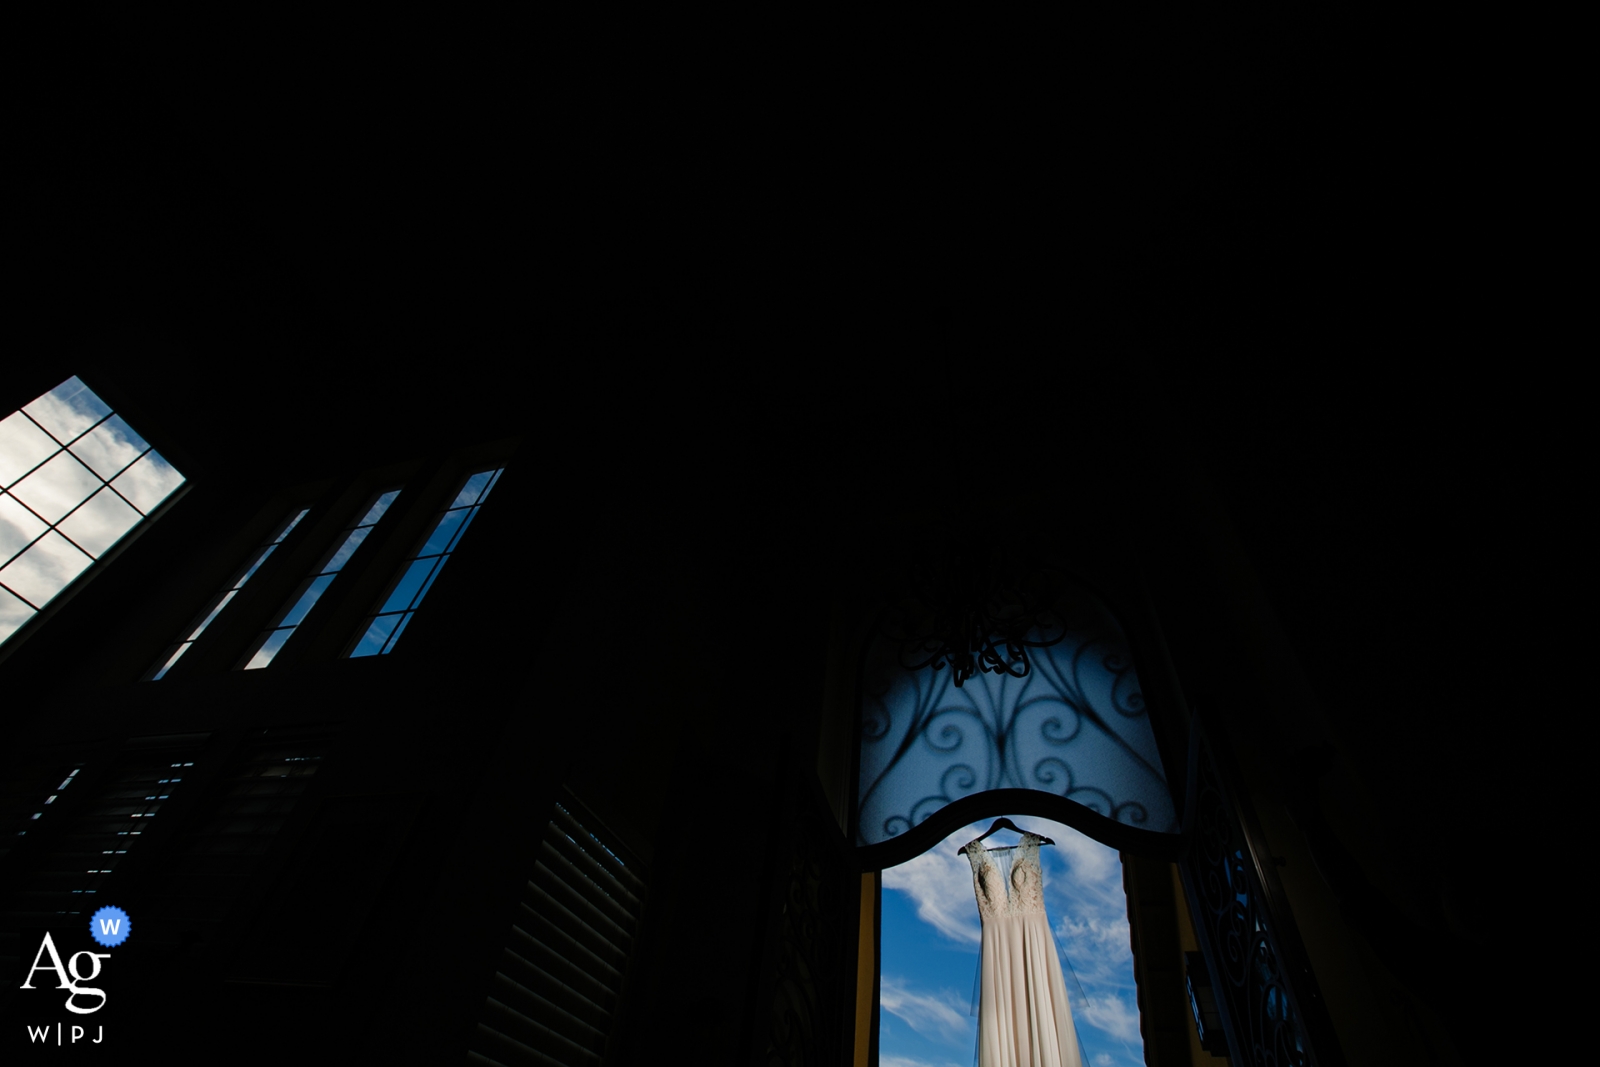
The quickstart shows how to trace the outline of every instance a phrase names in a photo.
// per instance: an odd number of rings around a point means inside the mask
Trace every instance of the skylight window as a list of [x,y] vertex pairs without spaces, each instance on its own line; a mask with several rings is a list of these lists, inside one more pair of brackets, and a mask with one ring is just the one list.
[[186,479],[76,376],[0,421],[0,643],[5,641],[175,492]]
[[303,582],[274,626],[260,637],[244,669],[260,669],[269,664],[368,535],[401,491],[397,489],[379,494],[346,530],[345,535],[314,573]]
[[503,467],[472,473],[455,496],[435,521],[419,549],[409,559],[384,600],[363,625],[360,637],[349,654],[352,658],[391,653],[407,625],[497,482]]
[[228,589],[217,595],[202,614],[199,622],[184,638],[167,651],[151,678],[157,680],[162,679],[200,635],[232,600],[253,575],[306,515],[309,509],[302,509],[277,528],[273,537],[264,545],[259,547]]

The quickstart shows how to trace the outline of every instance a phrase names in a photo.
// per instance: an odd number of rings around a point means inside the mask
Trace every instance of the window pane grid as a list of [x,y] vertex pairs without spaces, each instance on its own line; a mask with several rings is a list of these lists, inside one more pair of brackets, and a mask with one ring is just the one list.
[[359,515],[359,519],[344,531],[344,536],[314,572],[303,582],[274,626],[261,635],[244,669],[259,669],[268,666],[285,643],[393,502],[401,490],[396,489],[378,494]]
[[[0,481],[0,488],[6,488],[23,480],[59,454],[60,449],[69,448],[90,431],[73,437],[66,441],[62,441],[42,426],[24,409],[14,413],[24,418],[52,441],[57,448],[20,474]],[[110,418],[108,414],[95,424],[97,428]]]
[[504,467],[474,472],[466,478],[449,505],[439,514],[417,552],[406,561],[399,575],[375,612],[369,615],[349,656],[353,658],[387,654],[393,650],[407,625],[497,482]]
[[9,637],[181,486],[185,478],[75,376],[0,421],[0,642]]
[[163,653],[163,659],[154,670],[151,680],[160,680],[187,651],[194,642],[229,603],[306,515],[310,509],[301,509],[277,529],[273,537],[257,550],[230,586],[213,599],[198,625],[194,626],[187,636]]
[[[154,451],[130,430],[126,431],[130,437],[140,441],[144,448],[120,467],[113,468],[109,478],[104,477],[72,450],[75,443],[88,435],[88,431],[69,442],[60,442],[51,435],[54,442],[61,447],[18,477],[11,480],[10,484],[0,489],[0,495],[7,495],[19,506],[47,525],[62,525],[104,488],[136,511],[142,511],[125,496],[114,483],[124,473],[147,454]],[[4,490],[20,485],[41,469],[54,462],[67,463],[75,460],[75,465],[68,465],[68,469],[74,473],[81,470],[83,474],[99,482],[90,492],[53,523],[16,493],[5,493]],[[23,409],[10,418],[22,415],[35,425],[40,426]],[[0,557],[0,566],[10,562],[13,557]],[[111,421],[114,416],[109,416],[97,423],[96,427]],[[39,427],[40,431],[49,434],[43,427]]]

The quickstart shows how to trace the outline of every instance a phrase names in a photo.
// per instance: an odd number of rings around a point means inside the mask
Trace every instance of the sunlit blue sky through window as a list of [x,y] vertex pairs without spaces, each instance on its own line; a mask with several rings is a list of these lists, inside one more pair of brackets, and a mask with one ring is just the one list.
[[5,641],[177,490],[185,478],[78,378],[73,377],[0,421],[0,643]]
[[[880,1010],[880,1061],[883,1067],[973,1067],[977,1024],[971,999],[982,938],[970,864],[956,850],[988,829],[989,819],[954,833],[926,854],[883,872]],[[1058,823],[1027,816],[1012,816],[1017,825],[1057,842],[1041,849],[1046,909],[1066,974],[1065,980],[1086,1063],[1094,1067],[1138,1067],[1144,1063],[1122,870],[1118,852]],[[1016,835],[1003,830],[984,845],[1015,845]]]

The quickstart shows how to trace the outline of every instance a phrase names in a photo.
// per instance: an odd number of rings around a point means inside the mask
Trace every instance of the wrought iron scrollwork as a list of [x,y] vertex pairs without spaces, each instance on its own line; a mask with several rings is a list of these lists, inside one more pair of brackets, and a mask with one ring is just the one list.
[[950,668],[957,688],[976,675],[994,673],[1022,679],[1030,673],[1029,649],[1047,648],[1067,637],[1067,624],[1055,607],[1068,580],[1058,569],[1040,566],[1003,566],[992,554],[970,545],[935,564],[890,604],[882,623],[883,635],[899,646],[902,666],[909,670]]
[[1182,866],[1195,924],[1213,970],[1212,985],[1221,1008],[1234,1063],[1254,1067],[1327,1067],[1328,1057],[1316,1056],[1300,1004],[1306,991],[1294,987],[1311,981],[1309,974],[1297,978],[1284,959],[1280,920],[1273,916],[1256,870],[1250,845],[1218,770],[1204,748],[1198,769],[1193,847]]
[[977,792],[999,789],[1037,790],[1070,800],[1124,825],[1160,832],[1176,831],[1175,811],[1131,655],[1119,625],[1097,598],[1080,587],[1054,588],[1050,611],[1060,629],[1026,644],[1040,651],[1027,670],[981,672],[974,683],[958,688],[954,673],[926,669],[931,663],[906,664],[903,645],[881,640],[870,650],[864,673],[857,845],[873,845],[905,833],[945,806]]
[[820,897],[823,885],[822,871],[815,859],[799,851],[793,856],[778,948],[780,955],[776,989],[772,1005],[767,1064],[771,1067],[797,1067],[820,1062],[819,1028],[824,1023],[818,980],[825,974],[814,950],[824,943],[820,937],[822,922]]
[[848,953],[853,943],[855,910],[848,890],[855,882],[854,872],[844,863],[844,843],[819,800],[799,812],[789,854],[775,945],[776,966],[763,1067],[818,1067],[835,1062],[847,1025],[844,1013],[852,987],[853,972],[848,965]]

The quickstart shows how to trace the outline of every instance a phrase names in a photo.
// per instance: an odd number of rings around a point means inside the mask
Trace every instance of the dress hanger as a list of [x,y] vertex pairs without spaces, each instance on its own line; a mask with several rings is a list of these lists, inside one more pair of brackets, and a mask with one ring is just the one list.
[[[1001,817],[992,824],[988,831],[972,842],[958,850],[958,855],[965,854],[970,846],[982,841],[1001,829],[1009,829],[1020,834],[1027,834],[1031,833],[1018,827],[1007,818]],[[1052,839],[1038,835],[1031,835],[1040,838],[1040,844],[1052,845],[1055,843]],[[1020,846],[1001,846],[987,851],[1000,851],[1012,849]]]

